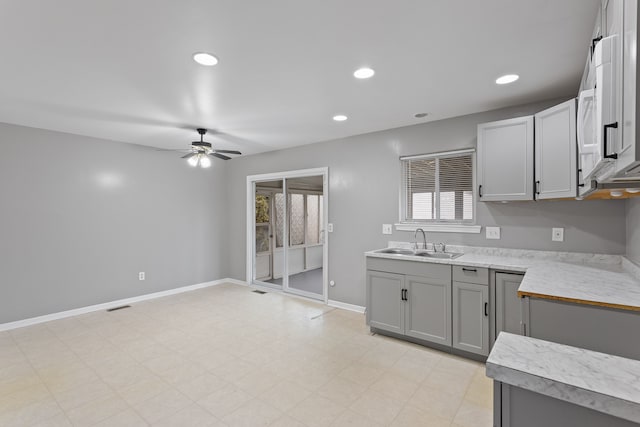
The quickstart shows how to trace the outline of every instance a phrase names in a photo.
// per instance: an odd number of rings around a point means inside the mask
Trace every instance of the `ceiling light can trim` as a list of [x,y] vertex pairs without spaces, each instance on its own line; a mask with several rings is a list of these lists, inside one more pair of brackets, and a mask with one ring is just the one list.
[[355,78],[360,79],[367,79],[372,77],[375,75],[375,71],[371,68],[367,67],[363,67],[356,70],[355,70],[353,74]]
[[193,60],[197,63],[204,66],[214,66],[218,64],[220,60],[216,56],[206,52],[197,52],[192,55]]
[[506,74],[499,77],[495,80],[495,83],[499,85],[503,85],[512,83],[518,80],[519,79],[519,75],[515,74]]

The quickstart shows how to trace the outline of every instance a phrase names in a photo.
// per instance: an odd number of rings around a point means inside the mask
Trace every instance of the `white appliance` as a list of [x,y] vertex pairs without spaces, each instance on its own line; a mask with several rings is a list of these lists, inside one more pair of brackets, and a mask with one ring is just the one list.
[[615,150],[617,138],[619,138],[616,102],[617,50],[617,34],[602,39],[595,45],[589,73],[584,90],[580,92],[578,99],[577,120],[577,135],[581,180],[584,185],[581,189],[581,193],[589,191],[589,183],[594,180],[600,181],[608,178],[615,173],[615,164],[616,154],[612,154]]

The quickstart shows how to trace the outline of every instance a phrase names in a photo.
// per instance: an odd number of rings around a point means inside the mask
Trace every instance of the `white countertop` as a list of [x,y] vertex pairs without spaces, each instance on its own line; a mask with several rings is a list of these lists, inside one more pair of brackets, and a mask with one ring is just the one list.
[[640,310],[640,283],[625,271],[614,271],[592,266],[561,263],[547,263],[543,265],[536,265],[529,268],[518,290],[520,295],[556,297],[566,300],[581,303],[591,303],[604,305],[615,308],[634,310]]
[[640,422],[640,361],[610,355],[527,337],[501,332],[498,337],[486,363],[487,376],[501,382],[555,398],[635,422]]
[[615,308],[640,311],[640,280],[623,268],[620,256],[577,253],[516,250],[491,248],[451,247],[446,250],[453,252],[464,252],[464,255],[454,259],[438,259],[406,255],[386,254],[369,251],[364,254],[371,257],[443,264],[478,267],[526,273],[519,290],[520,295],[526,295],[544,298],[559,299],[578,303],[609,306]]

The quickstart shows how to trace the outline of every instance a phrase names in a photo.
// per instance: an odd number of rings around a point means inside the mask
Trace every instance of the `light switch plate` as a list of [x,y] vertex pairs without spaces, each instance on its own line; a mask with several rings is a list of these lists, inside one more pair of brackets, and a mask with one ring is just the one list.
[[552,228],[552,241],[563,242],[564,240],[564,228]]
[[486,239],[500,239],[500,227],[486,227],[485,229],[486,235]]
[[331,233],[333,232],[333,225],[332,223],[328,223],[327,227],[327,231]]
[[392,234],[392,224],[383,224],[382,227],[382,233],[385,234],[389,235]]

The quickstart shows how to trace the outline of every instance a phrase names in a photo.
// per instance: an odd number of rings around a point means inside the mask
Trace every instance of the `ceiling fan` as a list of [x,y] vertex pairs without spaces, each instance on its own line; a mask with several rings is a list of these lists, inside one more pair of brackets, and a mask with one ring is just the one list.
[[207,133],[207,129],[202,128],[198,128],[197,131],[200,135],[200,141],[195,141],[191,143],[191,152],[181,158],[187,159],[190,166],[196,167],[199,166],[203,168],[207,168],[211,166],[211,160],[209,156],[215,157],[225,160],[232,159],[224,154],[232,154],[239,155],[243,153],[233,150],[217,150],[213,149],[211,143],[203,141],[203,137]]

